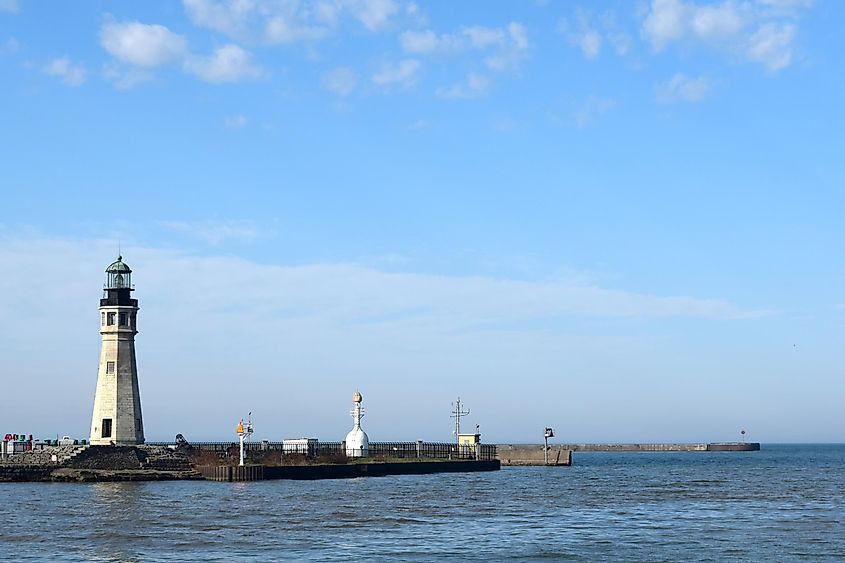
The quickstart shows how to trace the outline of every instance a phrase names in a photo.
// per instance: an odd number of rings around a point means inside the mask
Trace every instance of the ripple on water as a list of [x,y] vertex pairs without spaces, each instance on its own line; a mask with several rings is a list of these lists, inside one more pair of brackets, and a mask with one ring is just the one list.
[[2,560],[138,561],[329,560],[345,561],[357,558],[421,561],[445,558],[482,561],[494,559],[547,560],[715,561],[732,560],[845,560],[845,446],[798,447],[770,446],[759,452],[718,455],[703,453],[576,454],[572,468],[508,468],[496,473],[427,475],[312,482],[207,483],[199,482],[68,484],[0,484],[6,526],[0,527]]

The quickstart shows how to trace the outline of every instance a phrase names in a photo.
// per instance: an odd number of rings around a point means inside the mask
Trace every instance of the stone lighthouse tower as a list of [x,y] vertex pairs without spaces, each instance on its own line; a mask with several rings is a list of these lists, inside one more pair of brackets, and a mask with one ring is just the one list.
[[94,445],[131,445],[144,443],[143,423],[139,391],[134,341],[137,330],[136,322],[138,307],[138,301],[130,297],[134,289],[131,282],[131,269],[119,258],[107,267],[103,297],[100,301],[100,332],[102,339],[97,383],[90,434],[90,443]]

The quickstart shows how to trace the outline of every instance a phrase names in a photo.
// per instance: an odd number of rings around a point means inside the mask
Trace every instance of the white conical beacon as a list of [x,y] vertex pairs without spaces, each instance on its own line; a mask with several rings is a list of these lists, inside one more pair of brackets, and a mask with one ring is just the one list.
[[353,397],[354,407],[351,413],[354,422],[353,429],[346,435],[346,455],[349,457],[367,457],[369,450],[369,442],[367,434],[361,429],[361,419],[364,415],[364,410],[361,406],[362,398],[360,392],[356,391]]

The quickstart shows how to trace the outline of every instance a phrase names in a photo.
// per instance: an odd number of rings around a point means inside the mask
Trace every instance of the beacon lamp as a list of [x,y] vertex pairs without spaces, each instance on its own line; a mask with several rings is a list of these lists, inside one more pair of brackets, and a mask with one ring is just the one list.
[[245,460],[245,452],[244,443],[245,439],[252,435],[253,429],[251,422],[251,413],[250,411],[248,420],[245,426],[242,418],[237,425],[237,433],[239,437],[240,447],[240,452],[239,465],[243,467]]
[[544,464],[548,466],[548,450],[549,448],[548,443],[548,439],[554,437],[554,430],[550,427],[546,427],[544,430]]

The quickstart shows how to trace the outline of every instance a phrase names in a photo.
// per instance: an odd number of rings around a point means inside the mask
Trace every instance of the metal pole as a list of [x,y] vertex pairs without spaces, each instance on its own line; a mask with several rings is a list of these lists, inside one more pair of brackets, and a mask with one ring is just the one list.
[[240,459],[239,464],[240,466],[244,466],[245,459],[244,444],[245,435],[242,432],[239,437],[240,441]]
[[548,436],[544,434],[544,465],[548,465]]
[[470,409],[462,410],[462,403],[459,396],[455,404],[454,402],[455,409],[452,413],[452,415],[455,419],[456,425],[455,433],[456,439],[456,444],[460,446],[460,421],[461,417],[470,414]]

